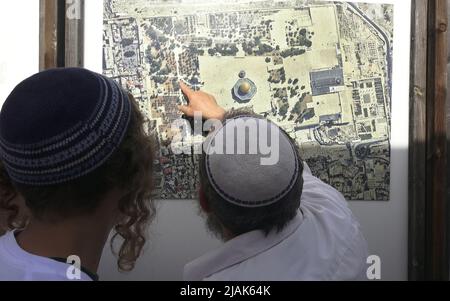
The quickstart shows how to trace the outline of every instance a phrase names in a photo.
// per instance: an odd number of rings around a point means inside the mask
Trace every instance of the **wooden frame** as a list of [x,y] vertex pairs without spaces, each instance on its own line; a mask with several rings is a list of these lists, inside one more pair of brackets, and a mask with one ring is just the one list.
[[53,0],[40,0],[40,51],[39,58],[40,64],[39,69],[42,70],[58,66],[57,65],[57,18],[58,20],[57,11],[57,2]]
[[427,75],[428,79],[427,108],[427,171],[427,202],[426,215],[428,219],[426,223],[426,249],[427,261],[425,273],[428,280],[449,280],[449,257],[447,243],[447,222],[448,211],[446,191],[447,162],[446,147],[447,140],[446,131],[446,106],[447,84],[447,29],[448,25],[447,14],[447,0],[441,0],[429,1],[429,24],[428,66]]
[[424,278],[425,270],[425,205],[426,177],[425,173],[426,165],[426,152],[425,148],[426,132],[426,92],[427,35],[427,31],[423,29],[427,27],[428,4],[427,1],[414,1],[412,11],[412,34],[411,65],[412,69],[411,78],[411,94],[410,119],[415,121],[410,124],[410,147],[411,145],[409,165],[412,170],[410,171],[409,184],[409,257],[408,261],[409,279],[419,280]]
[[[446,197],[446,176],[447,162],[445,101],[447,81],[446,61],[447,55],[447,4],[446,0],[412,0],[411,88],[410,101],[410,118],[409,195],[409,243],[408,266],[410,280],[448,280],[449,272],[447,225],[448,208]],[[55,0],[41,0],[41,65],[43,69],[58,66],[58,46],[64,45],[64,66],[83,66],[84,14],[77,20],[70,20],[65,17],[63,21],[59,20]],[[59,9],[66,9],[68,4],[66,0],[58,0]],[[80,2],[80,7],[84,10],[84,0],[74,0]],[[59,30],[63,35],[54,33]],[[53,42],[55,36],[59,37]]]
[[409,228],[409,280],[448,280],[448,254],[447,221],[448,209],[445,191],[446,183],[446,132],[445,109],[447,78],[446,64],[447,50],[447,0],[433,0],[425,1],[415,0],[413,4],[413,15],[411,68],[412,72],[411,83],[411,130],[410,141]]
[[[84,22],[84,0],[40,0],[40,70],[58,67],[76,67],[83,66]],[[79,11],[78,18],[68,18],[67,13],[74,5]]]
[[72,6],[75,6],[75,9],[79,10],[79,14],[78,19],[73,19],[65,18],[65,67],[79,67],[84,65],[84,0],[72,0],[72,4],[66,1],[65,6],[67,10],[73,9]]

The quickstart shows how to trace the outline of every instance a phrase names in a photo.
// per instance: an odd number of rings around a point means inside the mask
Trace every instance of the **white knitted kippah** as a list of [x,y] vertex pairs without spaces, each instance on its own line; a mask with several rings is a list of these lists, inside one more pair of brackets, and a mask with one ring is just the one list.
[[[262,207],[271,205],[279,201],[289,193],[297,182],[300,175],[299,158],[295,147],[286,134],[275,124],[267,120],[246,116],[241,116],[228,120],[219,128],[210,134],[205,143],[205,164],[208,179],[216,192],[224,199],[233,204],[244,207]],[[275,156],[276,161],[272,160],[271,164],[267,164],[269,156]]]

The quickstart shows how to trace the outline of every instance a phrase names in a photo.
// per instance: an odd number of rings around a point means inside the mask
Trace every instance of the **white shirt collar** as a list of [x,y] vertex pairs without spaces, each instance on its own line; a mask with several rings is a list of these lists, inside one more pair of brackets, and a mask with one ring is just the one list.
[[288,225],[285,229],[278,233],[272,232],[266,237],[262,231],[253,231],[237,237],[227,242],[219,248],[208,253],[186,265],[184,272],[184,280],[189,281],[200,281],[212,275],[237,264],[266,251],[277,245],[297,231],[305,219],[300,210],[297,215]]

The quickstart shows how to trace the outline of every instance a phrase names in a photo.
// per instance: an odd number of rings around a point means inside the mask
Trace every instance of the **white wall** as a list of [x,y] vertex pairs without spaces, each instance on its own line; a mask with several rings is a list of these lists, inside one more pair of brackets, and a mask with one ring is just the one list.
[[164,201],[159,203],[159,207],[157,219],[149,235],[149,243],[144,255],[139,261],[134,271],[126,274],[122,274],[117,271],[117,267],[116,260],[111,253],[109,247],[106,246],[99,273],[101,280],[144,280],[161,281],[182,280],[182,273],[184,265],[189,261],[201,255],[206,251],[214,248],[220,245],[219,241],[206,232],[203,221],[198,214],[198,206],[195,201]]
[[[360,221],[372,254],[380,256],[382,261],[382,274],[383,280],[407,280],[408,230],[408,155],[409,119],[410,21],[410,1],[378,0],[368,0],[364,2],[379,2],[396,4],[395,8],[394,75],[392,143],[391,172],[391,202],[353,202],[349,204]],[[218,241],[207,234],[204,229],[203,222],[197,213],[197,205],[191,201],[166,201],[161,203],[157,222],[153,228],[154,233],[150,248],[141,259],[136,270],[128,274],[119,274],[113,258],[107,249],[101,265],[100,276],[104,280],[181,280],[183,265],[190,260],[219,245]],[[87,67],[101,72],[101,17],[101,0],[91,0],[87,2],[89,14],[89,36],[86,42],[86,55]]]
[[17,84],[29,76],[38,72],[39,66],[39,1],[35,0],[16,0],[12,1],[0,1],[0,37],[1,41],[0,54],[0,106],[2,106],[6,98]]

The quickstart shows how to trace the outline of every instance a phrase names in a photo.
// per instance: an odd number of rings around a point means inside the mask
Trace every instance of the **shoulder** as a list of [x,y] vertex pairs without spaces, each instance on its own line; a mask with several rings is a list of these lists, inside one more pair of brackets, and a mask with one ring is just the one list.
[[25,275],[24,271],[27,265],[23,263],[19,260],[14,252],[14,243],[13,245],[14,237],[14,232],[9,232],[0,237],[0,281],[11,280],[20,280],[24,279]]
[[305,165],[303,176],[304,181],[301,202],[301,208],[307,215],[311,215],[317,218],[323,218],[330,222],[335,221],[343,225],[346,224],[357,223],[357,222],[350,209],[346,200],[343,195],[334,188],[313,176],[306,162]]
[[[0,238],[0,281],[68,281],[67,273],[70,266],[60,262],[55,261],[51,259],[30,254],[20,248],[16,241],[14,232],[9,232]],[[81,273],[81,280],[86,281],[90,281],[89,277],[83,273]]]
[[305,168],[304,179],[304,186],[301,207],[309,223],[314,226],[315,231],[322,234],[326,239],[321,239],[321,243],[328,244],[333,251],[335,260],[332,274],[332,278],[338,280],[358,280],[363,278],[368,254],[368,246],[361,229],[360,223],[353,214],[346,200],[342,194],[332,187],[328,185],[312,175],[308,168]]
[[306,162],[303,176],[304,182],[301,201],[301,208],[306,217],[323,221],[324,225],[328,225],[333,229],[343,230],[349,233],[354,233],[350,229],[356,228],[360,227],[359,223],[349,207],[348,202],[342,194],[334,188],[313,176]]
[[367,280],[367,260],[369,256],[368,245],[362,233],[359,228],[355,227],[351,230],[353,230],[349,236],[348,242],[346,248],[343,248],[339,255],[339,259],[333,275],[331,280],[340,281],[353,281],[355,280],[360,281]]

